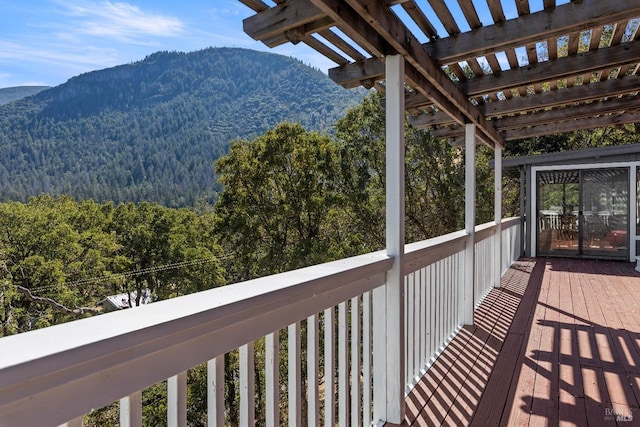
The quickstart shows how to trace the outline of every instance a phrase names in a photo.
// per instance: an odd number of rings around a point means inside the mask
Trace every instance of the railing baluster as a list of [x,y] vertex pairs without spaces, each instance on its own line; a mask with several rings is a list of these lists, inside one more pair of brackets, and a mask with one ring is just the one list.
[[427,321],[428,317],[428,301],[425,268],[421,268],[419,271],[421,294],[421,312],[420,316],[421,332],[421,347],[420,349],[421,357],[420,361],[421,375],[425,373],[424,367],[428,359],[428,355],[427,351],[428,345],[429,333]]
[[120,427],[138,427],[142,426],[142,392],[139,391],[121,399],[120,400]]
[[265,381],[266,391],[266,427],[278,427],[280,423],[279,414],[280,393],[279,372],[280,368],[279,363],[279,330],[267,335],[265,341],[265,373],[266,377]]
[[307,318],[307,370],[308,392],[308,408],[307,425],[310,427],[315,427],[319,425],[319,386],[318,363],[319,359],[318,354],[319,341],[318,320],[318,315],[314,315]]
[[172,377],[167,380],[167,420],[168,427],[186,427],[187,423],[187,392],[186,388],[187,378],[187,372],[185,371],[177,375]]
[[361,401],[360,396],[360,314],[360,297],[358,296],[351,299],[351,380],[351,425],[356,426],[360,425],[360,405]]
[[288,422],[290,427],[300,426],[302,422],[301,397],[301,365],[300,338],[300,323],[297,322],[288,326],[288,398],[289,402],[288,411]]
[[224,385],[225,381],[224,372],[224,355],[223,355],[208,361],[207,366],[208,390],[207,394],[208,414],[208,426],[215,427],[224,427]]
[[240,392],[240,427],[252,427],[255,423],[255,403],[254,398],[255,388],[254,384],[255,380],[254,355],[254,341],[244,345],[239,348],[239,370]]
[[335,359],[335,322],[334,307],[324,310],[324,391],[325,395],[324,414],[324,423],[325,427],[333,427],[335,422],[335,385],[334,381]]
[[362,363],[363,371],[363,398],[362,402],[363,412],[363,426],[367,427],[371,425],[372,419],[371,403],[372,395],[372,345],[371,324],[372,320],[371,311],[371,292],[367,292],[363,294],[362,312],[363,330],[363,341],[362,345],[363,349],[363,359]]
[[[405,276],[405,300],[408,300],[404,310],[409,312],[404,317],[409,319],[405,326],[407,337],[415,337],[417,333],[416,322],[416,310],[415,312],[416,300],[415,275],[413,272]],[[415,377],[415,363],[416,339],[406,339],[411,344],[405,348],[405,364],[407,371],[407,383],[411,384]]]
[[343,302],[339,304],[338,323],[338,417],[340,426],[346,426],[349,422],[349,403],[348,399],[349,393],[348,391],[349,387],[348,382],[349,378],[348,353],[348,344],[347,307],[347,303]]

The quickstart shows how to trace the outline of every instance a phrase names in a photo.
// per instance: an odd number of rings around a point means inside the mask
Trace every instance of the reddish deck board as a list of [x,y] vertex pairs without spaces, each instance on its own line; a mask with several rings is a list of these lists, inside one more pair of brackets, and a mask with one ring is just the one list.
[[604,261],[540,258],[519,260],[502,279],[502,287],[491,291],[484,303],[476,310],[474,325],[465,327],[451,343],[407,399],[407,416],[403,425],[428,426],[434,425],[513,426],[555,425],[570,426],[627,426],[640,425],[640,275],[631,263]]

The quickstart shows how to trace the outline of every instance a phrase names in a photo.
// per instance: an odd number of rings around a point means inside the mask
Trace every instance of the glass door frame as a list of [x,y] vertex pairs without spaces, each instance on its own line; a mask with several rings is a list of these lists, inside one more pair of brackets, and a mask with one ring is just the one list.
[[579,170],[596,169],[619,168],[629,168],[629,173],[628,186],[629,202],[628,235],[629,257],[628,261],[635,263],[637,254],[636,247],[640,242],[640,236],[637,232],[638,217],[637,200],[638,191],[637,186],[637,171],[640,170],[640,161],[632,162],[587,163],[541,166],[532,166],[529,182],[527,183],[531,196],[528,206],[527,218],[533,219],[526,227],[531,227],[529,233],[531,253],[532,258],[537,256],[537,244],[538,236],[536,222],[538,207],[538,172],[544,171],[563,170]]

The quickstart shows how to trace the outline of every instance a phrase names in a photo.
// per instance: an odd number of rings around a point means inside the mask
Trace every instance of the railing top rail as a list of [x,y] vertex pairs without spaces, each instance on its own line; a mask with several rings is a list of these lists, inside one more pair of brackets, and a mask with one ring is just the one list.
[[[64,405],[75,407],[76,411],[66,412],[65,417],[76,416],[169,377],[283,327],[383,284],[386,272],[394,261],[383,251],[304,268],[155,303],[123,311],[97,316],[1,339],[0,368],[0,419],[11,419],[18,426],[17,417],[39,409],[38,402],[50,406],[56,393],[74,401]],[[105,391],[97,397],[87,397],[90,391],[98,387]],[[52,423],[67,421],[51,419]]]

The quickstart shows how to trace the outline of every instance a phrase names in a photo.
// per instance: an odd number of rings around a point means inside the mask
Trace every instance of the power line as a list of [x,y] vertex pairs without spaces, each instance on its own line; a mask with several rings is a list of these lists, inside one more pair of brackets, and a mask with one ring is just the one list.
[[189,266],[203,264],[212,262],[216,260],[224,260],[230,258],[230,256],[220,257],[210,256],[212,257],[201,258],[169,264],[154,266],[142,269],[129,271],[106,276],[97,277],[86,279],[81,279],[61,284],[43,286],[31,289],[32,292],[41,292],[51,290],[61,286],[73,287],[86,284],[101,283],[119,279],[123,279],[140,276],[146,274],[174,269],[183,268]]

